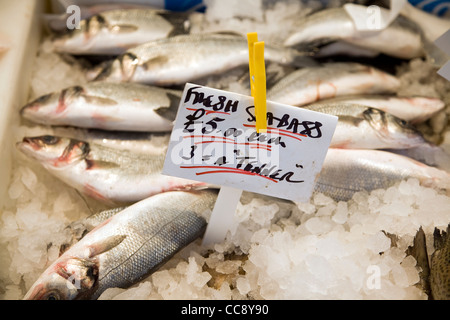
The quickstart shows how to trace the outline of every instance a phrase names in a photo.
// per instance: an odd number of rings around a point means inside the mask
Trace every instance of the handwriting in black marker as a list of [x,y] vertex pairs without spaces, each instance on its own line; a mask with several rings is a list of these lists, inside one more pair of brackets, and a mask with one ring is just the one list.
[[[202,88],[198,86],[196,87],[192,87],[188,89],[184,103],[190,102],[194,105],[198,104],[202,104],[206,108],[211,108],[215,111],[232,112],[236,112],[238,107],[239,101],[228,100],[227,96],[220,96],[216,97],[213,95],[209,95],[205,97],[205,93],[201,91],[195,91]],[[213,102],[212,100],[217,99]],[[193,98],[191,102],[192,96]]]
[[197,148],[196,144],[191,146],[190,157],[188,157],[182,156],[182,159],[187,160],[192,159],[194,157],[194,153]]
[[[318,138],[322,137],[322,133],[320,128],[322,127],[322,123],[317,121],[300,121],[299,119],[292,117],[288,114],[284,114],[281,118],[277,117],[276,118],[272,112],[267,112],[267,122],[268,126],[275,125],[276,128],[284,128],[292,133],[296,133],[303,134],[311,138]],[[255,106],[250,106],[246,108],[247,114],[251,117],[247,118],[247,122],[255,122],[256,118],[252,112]]]

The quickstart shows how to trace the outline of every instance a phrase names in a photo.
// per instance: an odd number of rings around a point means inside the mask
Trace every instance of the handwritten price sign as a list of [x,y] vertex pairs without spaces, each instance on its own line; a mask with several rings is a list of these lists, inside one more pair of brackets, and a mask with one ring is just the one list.
[[187,83],[183,94],[165,161],[163,173],[169,175],[220,185],[297,201],[307,201],[311,196],[316,177],[320,171],[337,123],[337,117],[267,101],[267,132],[257,134],[255,128],[254,98],[242,95]]

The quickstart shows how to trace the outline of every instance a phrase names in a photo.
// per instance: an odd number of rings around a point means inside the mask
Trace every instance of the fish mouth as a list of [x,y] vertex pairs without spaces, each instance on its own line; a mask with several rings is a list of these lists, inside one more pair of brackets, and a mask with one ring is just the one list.
[[20,115],[25,118],[29,118],[30,114],[33,113],[34,113],[39,110],[40,106],[39,104],[33,101],[27,104],[20,109]]
[[16,143],[16,148],[24,154],[34,159],[39,160],[41,159],[38,156],[38,152],[41,148],[41,146],[35,141],[31,138],[30,138],[25,137],[22,141]]

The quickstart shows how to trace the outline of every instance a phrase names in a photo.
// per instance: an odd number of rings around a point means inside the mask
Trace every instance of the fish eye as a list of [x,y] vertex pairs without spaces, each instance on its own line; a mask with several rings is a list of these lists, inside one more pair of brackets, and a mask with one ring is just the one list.
[[57,292],[51,291],[53,292],[49,292],[45,297],[45,300],[61,300],[59,294]]
[[44,136],[41,138],[42,142],[43,142],[48,145],[53,145],[57,144],[60,140],[60,139],[54,136],[46,135],[48,136]]
[[403,126],[403,127],[408,125],[408,122],[406,120],[402,119],[399,119],[397,120],[400,125]]

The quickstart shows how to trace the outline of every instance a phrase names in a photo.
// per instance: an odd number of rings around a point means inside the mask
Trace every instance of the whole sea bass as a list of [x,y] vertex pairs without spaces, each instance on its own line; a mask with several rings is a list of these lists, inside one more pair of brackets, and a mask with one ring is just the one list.
[[[182,84],[198,78],[220,73],[239,66],[248,65],[248,44],[246,38],[239,35],[219,34],[192,34],[190,35],[180,35],[166,39],[151,41],[131,49],[113,60],[101,65],[93,70],[89,71],[87,75],[88,79],[101,80],[113,82],[135,82],[158,85],[171,85]],[[311,63],[311,57],[289,48],[275,47],[265,44],[265,60],[285,65],[294,65],[303,63]]]
[[411,96],[377,95],[356,95],[352,96],[344,96],[336,98],[324,100],[317,103],[322,105],[340,103],[348,103],[364,105],[379,109],[411,123],[418,123],[426,121],[445,107],[445,103],[441,100],[437,98],[427,97]]
[[53,175],[84,194],[107,203],[129,203],[141,200],[155,194],[167,191],[196,189],[206,187],[205,183],[168,176],[161,174],[165,158],[165,154],[136,153],[125,150],[120,150],[78,140],[53,136],[42,136],[38,137],[25,137],[22,142],[18,143],[18,148],[25,154],[38,162]]
[[336,149],[330,148],[327,154],[321,171],[316,182],[315,190],[321,192],[338,201],[349,201],[357,191],[365,191],[369,192],[376,189],[385,189],[407,178],[415,178],[419,180],[422,185],[445,190],[450,191],[450,173],[421,163],[409,158],[386,151],[374,150],[352,149]]
[[74,245],[55,261],[40,277],[29,290],[23,299],[42,300],[97,299],[106,289],[115,287],[126,288],[136,283],[155,271],[181,249],[202,235],[217,197],[217,192],[209,190],[192,192],[175,191],[159,194],[139,202],[114,215],[95,228]]
[[290,105],[299,106],[310,104],[319,100],[348,95],[383,94],[396,93],[400,86],[400,81],[395,77],[385,72],[373,67],[357,63],[351,63],[340,62],[336,63],[327,63],[320,66],[308,67],[294,71],[278,82],[267,91],[267,99],[276,102]]
[[[339,40],[368,49],[386,54],[397,58],[410,59],[423,56],[424,53],[422,43],[421,30],[416,24],[405,17],[400,15],[385,29],[381,31],[365,32],[358,31],[355,27],[353,21],[344,8],[340,7],[327,9],[316,12],[299,21],[295,26],[297,31],[290,35],[285,41],[285,46],[298,46],[306,48],[312,48],[327,44]],[[387,11],[386,9],[380,7],[380,10]]]
[[338,116],[338,122],[330,146],[332,148],[375,149],[384,149],[388,148],[395,149],[403,149],[415,147],[426,143],[421,133],[402,119],[396,117],[381,110],[374,108],[356,104],[339,103],[319,104],[303,107],[306,109],[333,115]]
[[23,107],[21,111],[22,116],[37,123],[48,125],[65,125],[86,128],[94,128],[108,130],[125,131],[168,132],[172,130],[181,97],[181,92],[173,90],[147,86],[133,83],[114,83],[94,82],[79,86],[70,87],[60,91],[42,96]]
[[125,52],[128,49],[153,40],[167,38],[179,34],[188,34],[190,28],[189,15],[185,13],[178,13],[161,10],[138,8],[140,9],[123,9],[106,11],[80,21],[79,29],[74,29],[66,34],[56,37],[53,41],[54,51],[73,54],[96,55],[118,55]]

